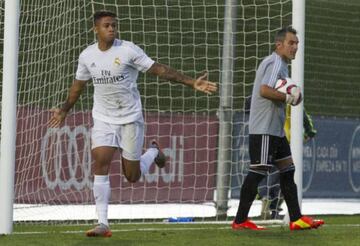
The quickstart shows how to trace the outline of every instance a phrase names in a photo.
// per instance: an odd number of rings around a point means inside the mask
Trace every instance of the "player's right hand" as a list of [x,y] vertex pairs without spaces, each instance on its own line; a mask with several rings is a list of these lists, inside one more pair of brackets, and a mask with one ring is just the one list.
[[67,113],[59,108],[54,108],[49,111],[53,113],[53,114],[48,123],[48,126],[52,128],[59,127],[64,121],[66,117]]

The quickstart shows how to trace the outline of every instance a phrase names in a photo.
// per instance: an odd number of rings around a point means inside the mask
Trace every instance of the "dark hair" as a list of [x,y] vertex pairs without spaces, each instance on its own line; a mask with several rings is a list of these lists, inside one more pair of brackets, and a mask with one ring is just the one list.
[[94,23],[95,25],[97,21],[104,17],[111,17],[116,18],[116,14],[112,12],[104,10],[100,10],[102,11],[98,11],[94,13],[93,18]]
[[295,35],[297,34],[297,31],[293,28],[290,26],[286,26],[288,27],[285,27],[278,31],[275,36],[275,43],[278,42],[283,42],[285,39],[287,33],[291,33]]

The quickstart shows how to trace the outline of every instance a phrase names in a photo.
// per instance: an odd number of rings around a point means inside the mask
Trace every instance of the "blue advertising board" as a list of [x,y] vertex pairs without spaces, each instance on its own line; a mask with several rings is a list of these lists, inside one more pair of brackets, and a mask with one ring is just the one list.
[[[315,138],[304,144],[303,155],[303,198],[360,198],[360,121],[352,119],[344,119],[320,117],[313,116],[313,121],[317,134]],[[234,119],[233,138],[232,176],[231,174],[231,196],[234,198],[239,198],[239,188],[247,171],[249,163],[248,144],[248,124],[247,115],[242,113],[236,113]]]

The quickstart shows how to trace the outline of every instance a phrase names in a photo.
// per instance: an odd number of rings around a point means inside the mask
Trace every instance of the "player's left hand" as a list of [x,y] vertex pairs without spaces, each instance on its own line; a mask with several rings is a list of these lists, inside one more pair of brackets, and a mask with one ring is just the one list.
[[302,97],[301,88],[299,87],[295,87],[291,89],[291,96],[295,97],[294,98],[293,102],[291,103],[290,103],[292,106],[296,106],[302,102]]
[[64,121],[66,117],[67,113],[62,110],[59,108],[54,108],[49,111],[53,113],[53,114],[47,124],[51,128],[56,128],[60,126]]
[[203,75],[197,78],[193,86],[195,90],[197,90],[205,93],[210,95],[215,92],[217,91],[217,84],[213,82],[207,80],[207,73],[204,73]]

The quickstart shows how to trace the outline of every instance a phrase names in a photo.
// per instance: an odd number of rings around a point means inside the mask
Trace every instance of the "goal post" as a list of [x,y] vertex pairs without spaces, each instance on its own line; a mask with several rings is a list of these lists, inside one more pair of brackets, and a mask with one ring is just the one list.
[[236,15],[237,9],[236,0],[227,0],[225,3],[224,26],[223,46],[222,59],[220,88],[219,122],[219,142],[218,159],[217,172],[216,207],[218,216],[223,216],[227,214],[230,185],[230,179],[231,163],[232,159],[231,155],[232,145],[232,126],[233,117],[232,115],[233,99],[234,55],[234,51],[236,28]]
[[[301,208],[302,201],[303,185],[303,111],[303,107],[304,103],[303,102],[296,107],[293,107],[291,111],[291,147],[293,160],[296,166],[295,173],[295,181],[297,185],[299,203]],[[292,24],[295,29],[298,33],[299,43],[298,50],[295,58],[292,62],[291,76],[294,81],[302,88],[302,93],[304,93],[304,61],[305,41],[305,0],[299,0],[293,1],[292,12]]]
[[19,12],[20,0],[5,0],[4,17],[4,35],[3,58],[2,96],[1,111],[1,137],[0,160],[0,192],[1,196],[0,209],[0,234],[10,234],[12,230],[14,190],[15,160],[16,121],[17,87],[18,54],[19,26]]

